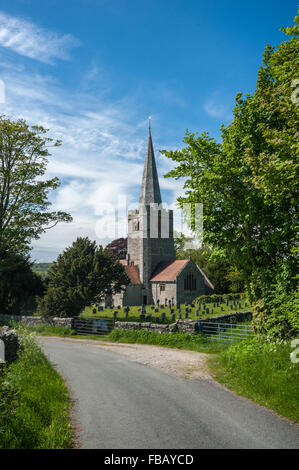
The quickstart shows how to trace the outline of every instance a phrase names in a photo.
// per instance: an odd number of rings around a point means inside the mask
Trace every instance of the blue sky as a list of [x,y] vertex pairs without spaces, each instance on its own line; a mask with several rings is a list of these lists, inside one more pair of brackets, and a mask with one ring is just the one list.
[[54,208],[70,211],[74,218],[73,224],[62,224],[49,231],[33,244],[32,257],[38,261],[51,261],[79,235],[86,236],[105,244],[114,236],[106,234],[104,224],[120,196],[126,197],[131,208],[137,204],[147,137],[147,116],[152,115],[152,129],[163,200],[171,206],[182,191],[182,182],[163,179],[163,175],[171,166],[171,162],[159,154],[158,148],[179,148],[186,128],[198,132],[207,131],[219,140],[219,126],[231,121],[236,92],[251,93],[255,87],[258,70],[266,44],[276,45],[286,38],[278,29],[291,24],[297,10],[297,2],[280,0],[243,2],[232,0],[59,0],[13,0],[2,0],[0,8],[0,78],[5,84],[5,103],[0,103],[0,112],[14,118],[21,117],[49,128],[52,136],[63,139],[63,146],[53,152],[49,162],[48,175],[60,177],[62,184],[51,196]]

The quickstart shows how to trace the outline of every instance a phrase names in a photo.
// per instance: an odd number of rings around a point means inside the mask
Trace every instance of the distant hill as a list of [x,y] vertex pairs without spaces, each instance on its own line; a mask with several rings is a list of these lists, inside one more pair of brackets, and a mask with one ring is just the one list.
[[45,277],[48,271],[53,263],[34,263],[32,268],[34,272],[38,274],[42,277]]

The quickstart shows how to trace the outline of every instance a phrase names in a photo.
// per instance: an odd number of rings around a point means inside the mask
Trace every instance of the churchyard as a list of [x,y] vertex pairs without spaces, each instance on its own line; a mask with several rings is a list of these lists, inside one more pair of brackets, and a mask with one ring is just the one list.
[[166,304],[154,305],[115,307],[109,307],[105,308],[95,304],[91,306],[86,307],[80,316],[91,318],[110,318],[115,320],[122,321],[162,323],[172,323],[179,319],[187,319],[194,320],[212,317],[250,310],[250,304],[246,298],[241,294],[232,295],[226,296],[214,296],[213,301],[205,296],[200,297],[194,301],[194,303],[188,305],[182,304],[180,306],[174,305],[170,301]]

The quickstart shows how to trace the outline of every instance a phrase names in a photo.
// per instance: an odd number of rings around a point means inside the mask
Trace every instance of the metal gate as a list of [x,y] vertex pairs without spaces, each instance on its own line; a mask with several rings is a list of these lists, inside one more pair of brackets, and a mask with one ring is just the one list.
[[114,328],[114,320],[110,318],[93,318],[77,317],[74,321],[74,329],[78,335],[93,335],[97,336],[109,334]]
[[233,342],[242,340],[247,339],[254,336],[254,332],[250,324],[234,323],[209,322],[207,321],[199,321],[198,323],[199,331],[211,340],[221,342]]

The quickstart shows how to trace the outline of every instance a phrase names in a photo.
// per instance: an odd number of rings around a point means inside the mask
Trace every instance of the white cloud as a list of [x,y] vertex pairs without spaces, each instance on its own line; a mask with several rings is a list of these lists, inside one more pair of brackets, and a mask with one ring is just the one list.
[[231,106],[231,102],[226,102],[224,98],[220,92],[215,92],[204,102],[203,108],[210,117],[222,120],[226,122],[230,122],[233,118]]
[[65,60],[69,59],[69,50],[73,47],[79,45],[79,41],[70,34],[60,35],[55,32],[43,29],[28,21],[0,12],[0,46],[7,48],[21,55],[47,63],[52,63],[54,59],[61,59]]
[[[69,224],[60,224],[43,234],[40,239],[33,242],[32,258],[41,261],[51,261],[79,236],[87,236],[105,246],[114,237],[105,233],[105,223],[113,228],[114,212],[119,203],[119,197],[126,198],[127,207],[135,208],[138,203],[147,138],[147,119],[137,117],[135,99],[125,97],[121,101],[113,102],[93,89],[87,92],[80,81],[80,89],[66,90],[53,76],[37,74],[16,68],[3,67],[1,76],[6,85],[6,103],[0,105],[0,114],[5,114],[13,119],[22,118],[32,124],[39,124],[50,130],[52,138],[61,139],[64,144],[60,147],[51,149],[46,177],[59,176],[62,185],[54,192],[50,193],[53,210],[64,210],[72,214],[74,221]],[[165,191],[169,203],[174,202],[176,193],[183,186],[180,182],[164,179],[162,175],[171,169],[173,162],[156,153],[161,189]],[[119,236],[125,235],[125,223],[118,232]],[[160,144],[154,139],[154,143],[158,149]]]

